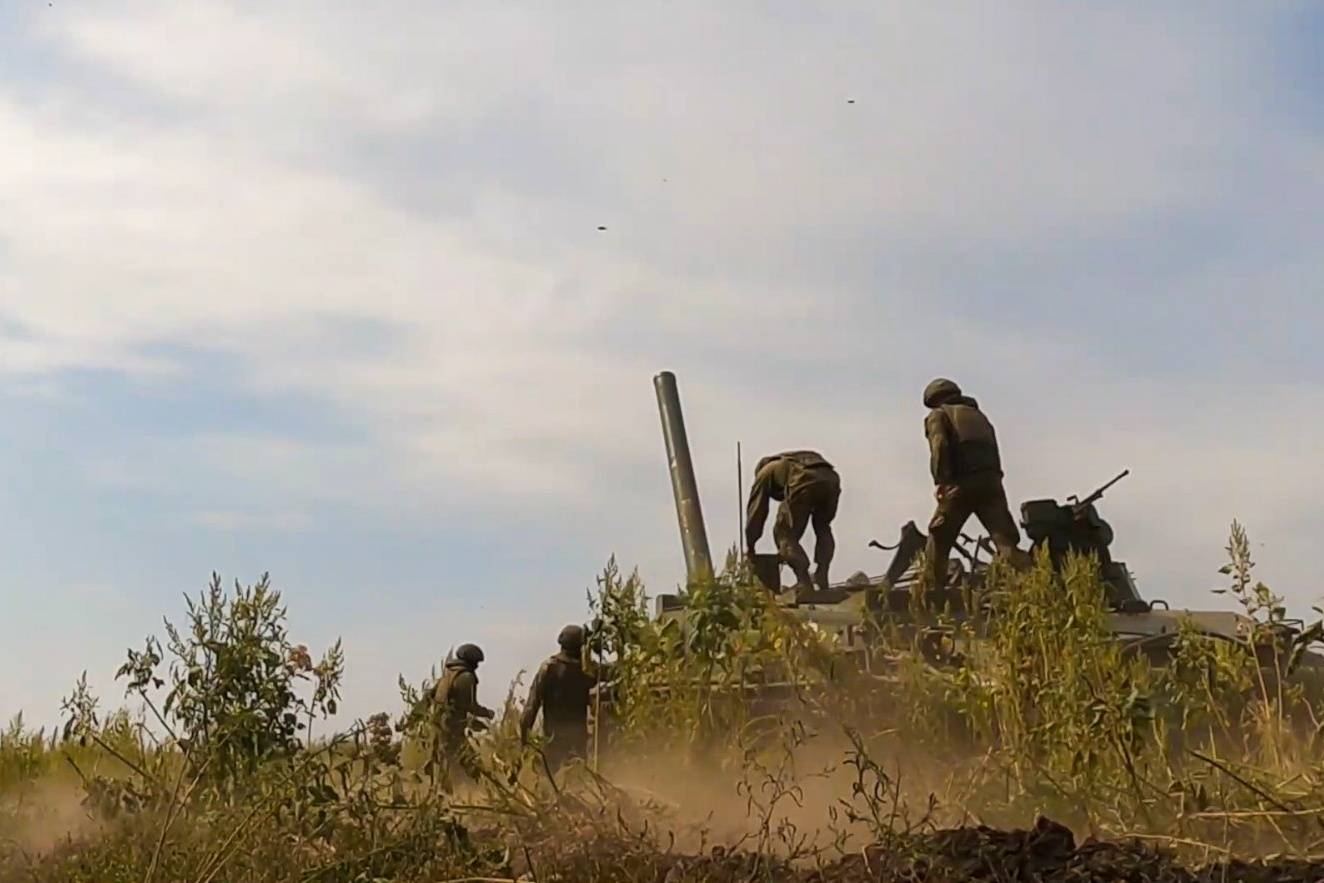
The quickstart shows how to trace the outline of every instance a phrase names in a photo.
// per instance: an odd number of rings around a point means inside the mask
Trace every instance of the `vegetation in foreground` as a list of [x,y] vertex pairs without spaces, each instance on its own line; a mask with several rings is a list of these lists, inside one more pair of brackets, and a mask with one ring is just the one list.
[[[693,880],[1224,879],[1295,879],[1324,848],[1324,766],[1319,697],[1294,673],[1302,650],[1324,634],[1318,624],[1267,658],[1256,652],[1284,621],[1283,603],[1253,577],[1246,534],[1235,524],[1228,547],[1228,592],[1256,625],[1242,642],[1180,634],[1171,664],[1157,668],[1123,652],[1105,628],[1102,586],[1092,562],[1078,559],[1056,574],[1044,559],[1027,573],[996,572],[977,603],[993,610],[985,640],[957,628],[948,653],[962,664],[939,667],[901,645],[873,660],[876,677],[842,664],[826,636],[786,616],[731,565],[722,579],[689,593],[687,632],[651,621],[643,586],[610,563],[590,598],[598,652],[614,664],[613,724],[593,762],[550,774],[535,745],[519,745],[515,702],[480,735],[481,775],[452,787],[454,770],[439,753],[430,681],[399,684],[404,708],[333,730],[343,660],[338,644],[316,659],[287,635],[285,609],[267,580],[227,592],[218,579],[187,605],[184,621],[130,654],[118,673],[131,709],[106,714],[81,682],[64,703],[68,722],[60,733],[31,732],[18,718],[0,736],[0,881],[197,881]],[[778,706],[749,701],[751,688],[770,682],[794,685]]]

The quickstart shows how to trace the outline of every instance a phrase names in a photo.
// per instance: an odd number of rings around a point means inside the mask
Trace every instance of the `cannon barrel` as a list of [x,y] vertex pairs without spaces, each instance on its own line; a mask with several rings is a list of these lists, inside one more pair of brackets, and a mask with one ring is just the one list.
[[712,561],[675,376],[671,371],[664,371],[655,376],[654,380],[677,513],[689,585],[710,580],[714,577]]

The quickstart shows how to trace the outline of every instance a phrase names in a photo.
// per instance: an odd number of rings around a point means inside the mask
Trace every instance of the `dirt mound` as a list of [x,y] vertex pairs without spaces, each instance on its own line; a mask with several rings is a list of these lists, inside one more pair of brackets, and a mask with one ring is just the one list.
[[885,848],[879,844],[818,870],[799,870],[770,866],[767,859],[747,854],[719,852],[711,856],[676,860],[662,878],[665,883],[685,883],[689,881],[747,881],[753,879],[797,880],[809,883],[961,883],[975,879],[1003,883],[1084,883],[1098,881],[1137,883],[1276,883],[1324,881],[1324,863],[1282,859],[1266,862],[1223,861],[1198,868],[1184,867],[1171,852],[1137,840],[1113,842],[1087,841],[1078,845],[1072,832],[1064,826],[1042,817],[1032,829],[1005,831],[981,826],[937,831]]

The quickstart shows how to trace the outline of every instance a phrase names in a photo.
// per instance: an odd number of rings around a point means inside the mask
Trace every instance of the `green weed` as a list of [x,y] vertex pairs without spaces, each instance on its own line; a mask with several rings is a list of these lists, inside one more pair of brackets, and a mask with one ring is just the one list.
[[[732,554],[720,576],[683,594],[679,621],[656,620],[642,580],[609,562],[589,600],[591,662],[610,676],[593,759],[558,771],[545,766],[536,743],[520,745],[515,684],[497,721],[473,735],[476,766],[458,777],[439,746],[432,679],[399,681],[403,709],[332,729],[344,663],[337,643],[317,661],[288,635],[285,608],[267,579],[226,592],[218,577],[186,605],[184,624],[130,652],[118,674],[135,709],[105,712],[82,678],[65,702],[66,725],[59,733],[32,732],[19,717],[0,733],[0,880],[267,881],[833,879],[832,874],[920,868],[944,826],[977,822],[1011,827],[1047,814],[1094,835],[1163,844],[1207,861],[1232,853],[1312,855],[1324,847],[1324,753],[1308,648],[1324,638],[1324,624],[1294,630],[1278,597],[1255,579],[1245,531],[1234,524],[1228,546],[1227,594],[1244,612],[1246,628],[1232,640],[1212,640],[1187,623],[1145,649],[1123,647],[1110,626],[1097,563],[1079,557],[1056,569],[1045,555],[1023,572],[997,566],[969,606],[980,614],[962,623],[939,614],[935,631],[908,634],[883,617],[862,623],[884,643],[857,655],[771,599]],[[88,826],[33,847],[30,796],[61,778],[74,782]]]

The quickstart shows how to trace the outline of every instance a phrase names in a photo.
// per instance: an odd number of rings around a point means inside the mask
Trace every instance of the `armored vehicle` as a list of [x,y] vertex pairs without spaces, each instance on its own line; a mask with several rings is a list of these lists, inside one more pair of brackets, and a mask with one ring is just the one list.
[[[826,589],[806,592],[783,589],[778,555],[761,553],[748,563],[756,577],[776,598],[787,613],[833,636],[841,653],[867,674],[886,677],[887,662],[899,647],[918,648],[932,665],[950,664],[961,656],[944,650],[957,625],[965,623],[976,637],[988,621],[981,610],[968,609],[991,565],[992,546],[988,538],[962,535],[952,553],[946,586],[926,589],[918,605],[919,561],[927,539],[913,521],[903,526],[896,545],[869,544],[894,555],[884,572],[874,577],[860,572]],[[1109,629],[1128,652],[1141,654],[1156,666],[1168,663],[1184,623],[1201,636],[1250,648],[1252,635],[1259,638],[1253,649],[1264,665],[1291,646],[1303,623],[1282,622],[1268,640],[1247,616],[1228,611],[1170,609],[1166,602],[1143,599],[1125,562],[1112,558],[1113,530],[1095,506],[1106,490],[1129,473],[1125,471],[1085,498],[1027,500],[1020,508],[1020,524],[1035,551],[1046,548],[1055,565],[1074,552],[1096,555],[1107,592]],[[665,371],[654,379],[689,586],[713,579],[714,571],[675,378]],[[680,595],[664,594],[656,597],[654,615],[660,620],[672,620],[685,629],[685,605]],[[1302,667],[1324,672],[1324,658],[1309,652],[1301,662]],[[758,690],[775,692],[793,685],[761,684]]]

